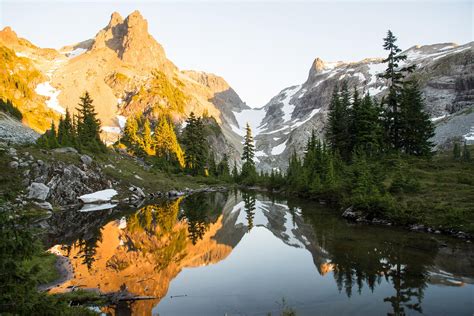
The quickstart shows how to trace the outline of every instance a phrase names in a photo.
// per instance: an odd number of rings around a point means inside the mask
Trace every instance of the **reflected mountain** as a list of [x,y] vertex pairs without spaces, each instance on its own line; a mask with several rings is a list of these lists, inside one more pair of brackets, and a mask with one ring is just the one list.
[[90,213],[68,212],[57,214],[50,220],[51,230],[49,239],[61,253],[70,259],[75,273],[73,278],[50,292],[64,292],[72,287],[97,288],[103,292],[114,292],[123,289],[136,295],[156,297],[152,300],[128,302],[106,308],[104,312],[115,314],[149,315],[154,307],[167,295],[170,284],[184,269],[210,266],[225,261],[246,235],[252,235],[257,228],[269,231],[274,238],[290,248],[297,248],[311,254],[315,274],[325,278],[333,278],[339,292],[349,298],[355,295],[369,296],[382,286],[388,294],[379,303],[384,305],[389,315],[400,315],[424,312],[423,303],[426,288],[432,285],[456,287],[474,284],[474,253],[472,245],[443,237],[376,227],[354,225],[346,222],[335,216],[333,211],[324,208],[317,204],[298,201],[278,201],[246,192],[198,194],[185,198],[148,205],[138,210],[114,214],[111,210]]

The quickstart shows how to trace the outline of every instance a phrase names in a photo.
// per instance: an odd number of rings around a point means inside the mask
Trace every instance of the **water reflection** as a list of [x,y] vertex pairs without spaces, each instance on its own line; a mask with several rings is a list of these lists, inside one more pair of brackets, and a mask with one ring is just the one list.
[[[73,286],[99,289],[107,293],[124,289],[136,295],[154,296],[154,300],[127,302],[106,308],[104,312],[115,314],[191,314],[258,313],[277,312],[275,303],[283,297],[300,315],[349,313],[356,314],[392,315],[417,314],[470,313],[473,309],[472,303],[474,250],[471,245],[445,238],[384,228],[352,225],[336,217],[332,211],[311,203],[275,201],[249,192],[228,194],[221,193],[194,195],[187,198],[161,202],[119,214],[107,211],[85,213],[69,212],[55,214],[51,220],[53,228],[49,237],[62,253],[70,258],[75,271],[75,277],[51,292],[62,292]],[[186,295],[183,299],[170,298],[171,295]]]

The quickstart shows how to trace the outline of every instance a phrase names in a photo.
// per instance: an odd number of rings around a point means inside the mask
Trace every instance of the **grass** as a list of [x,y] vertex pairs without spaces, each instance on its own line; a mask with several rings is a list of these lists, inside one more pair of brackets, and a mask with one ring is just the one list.
[[[467,162],[455,161],[450,152],[443,152],[429,160],[413,158],[408,158],[407,176],[419,183],[419,189],[414,192],[405,192],[401,194],[394,194],[398,204],[404,207],[398,214],[394,214],[395,219],[406,224],[417,222],[436,228],[451,228],[474,234],[474,161]],[[474,145],[470,149],[474,154]]]

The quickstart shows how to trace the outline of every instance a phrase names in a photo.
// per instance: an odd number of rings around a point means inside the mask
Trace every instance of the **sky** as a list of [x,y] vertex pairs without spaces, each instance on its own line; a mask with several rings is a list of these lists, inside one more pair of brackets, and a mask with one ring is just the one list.
[[137,8],[148,21],[149,31],[163,46],[168,57],[181,69],[190,69],[211,72],[224,77],[250,107],[261,107],[285,87],[304,83],[313,60],[318,57],[326,61],[356,61],[369,57],[383,57],[382,39],[390,28],[399,39],[398,44],[403,50],[415,45],[451,42],[462,44],[473,41],[474,27],[474,1],[439,0],[434,1],[293,1],[193,1],[23,1],[0,0],[0,27],[9,26],[21,37],[26,38],[38,46],[58,48],[91,38],[108,23],[112,12],[118,11],[124,18]]

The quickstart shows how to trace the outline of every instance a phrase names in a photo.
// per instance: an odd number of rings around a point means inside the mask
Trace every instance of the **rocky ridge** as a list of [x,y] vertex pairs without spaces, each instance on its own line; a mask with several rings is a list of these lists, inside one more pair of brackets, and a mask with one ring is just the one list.
[[[379,99],[386,93],[387,87],[385,81],[376,75],[386,70],[381,58],[370,58],[357,62],[325,62],[316,57],[309,71],[308,78],[303,84],[286,88],[273,98],[261,109],[254,112],[263,111],[265,115],[258,125],[256,140],[257,155],[260,169],[269,169],[273,167],[285,168],[289,156],[294,150],[301,154],[313,129],[320,138],[324,135],[324,130],[328,107],[332,91],[345,80],[351,89],[356,87],[361,94],[369,93]],[[451,139],[466,134],[474,123],[471,116],[464,116],[468,121],[463,124],[461,128],[457,128],[456,117],[474,107],[474,57],[473,42],[463,45],[449,43],[412,47],[404,52],[408,58],[405,65],[417,65],[416,77],[421,84],[426,106],[426,110],[438,125],[434,139],[437,145],[441,145]]]

